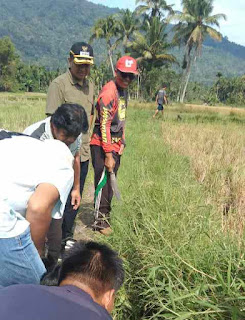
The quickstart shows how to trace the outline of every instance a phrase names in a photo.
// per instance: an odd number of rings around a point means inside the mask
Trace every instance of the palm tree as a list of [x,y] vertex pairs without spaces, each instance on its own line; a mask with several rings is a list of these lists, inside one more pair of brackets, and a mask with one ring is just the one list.
[[174,63],[176,62],[176,58],[172,55],[166,52],[170,45],[167,41],[167,34],[164,32],[166,25],[162,23],[158,17],[153,17],[151,22],[146,20],[143,34],[137,31],[134,34],[134,40],[128,44],[132,55],[137,58],[137,61],[142,65],[148,69],[154,66],[160,66],[167,62]]
[[[167,41],[167,34],[164,32],[166,25],[162,23],[159,17],[153,17],[150,21],[145,19],[144,28],[144,32],[135,31],[133,35],[133,41],[129,41],[129,47],[130,55],[136,58],[139,64],[141,78],[138,78],[138,87],[145,82],[146,72],[150,70],[155,67],[160,67],[165,64],[170,63],[176,63],[176,58],[172,55],[167,53],[168,48],[169,50],[170,45]],[[139,87],[137,91],[137,97],[139,94]]]
[[154,17],[162,17],[164,11],[166,11],[171,14],[175,13],[174,12],[172,8],[173,5],[168,5],[166,1],[164,0],[136,0],[136,4],[140,3],[144,3],[136,7],[136,12],[140,15],[150,15],[148,16],[151,20]]
[[128,42],[132,39],[132,36],[135,31],[139,29],[139,19],[136,15],[135,12],[132,12],[128,9],[124,10],[121,10],[119,14],[114,16],[118,22],[118,33],[119,37],[116,42],[116,45],[122,44],[124,48],[124,52],[127,53],[128,46]]
[[112,56],[113,49],[115,48],[115,44],[112,44],[112,38],[116,36],[118,33],[118,23],[114,16],[108,16],[107,18],[99,19],[96,22],[92,29],[92,34],[89,41],[91,42],[95,39],[105,39],[107,44],[109,60],[111,65],[113,76],[114,74],[114,70]]
[[[183,62],[183,74],[179,92],[178,100],[183,103],[187,87],[189,80],[191,69],[192,61],[196,61],[197,57],[201,55],[202,46],[204,41],[205,37],[209,35],[212,38],[219,41],[222,39],[222,35],[216,30],[212,26],[214,25],[219,27],[219,22],[218,22],[221,18],[226,19],[226,16],[223,14],[219,14],[211,15],[213,8],[213,4],[214,0],[182,0],[183,12],[177,13],[173,15],[169,21],[174,19],[179,21],[177,25],[173,29],[175,33],[173,40],[173,42],[180,45],[183,44],[185,45],[185,50]],[[192,53],[194,48],[194,53]]]

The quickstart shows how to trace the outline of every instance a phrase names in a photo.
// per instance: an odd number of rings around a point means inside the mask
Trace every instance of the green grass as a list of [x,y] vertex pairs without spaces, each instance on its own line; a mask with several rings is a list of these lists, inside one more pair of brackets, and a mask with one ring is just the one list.
[[18,131],[22,132],[27,126],[40,120],[45,118],[45,110],[46,96],[42,94],[3,94],[3,92],[0,96],[0,128],[4,128],[8,130]]
[[[143,319],[208,320],[215,319],[240,320],[245,319],[245,280],[244,237],[239,242],[228,233],[223,232],[221,222],[215,205],[207,203],[208,192],[206,187],[197,181],[189,158],[173,150],[166,142],[162,133],[162,127],[166,122],[178,126],[177,115],[182,111],[181,115],[186,123],[204,122],[225,127],[229,123],[241,130],[245,119],[239,115],[217,115],[212,113],[183,110],[179,107],[168,108],[163,121],[159,119],[152,120],[154,106],[135,105],[129,109],[126,132],[127,144],[118,176],[118,181],[122,196],[122,202],[113,201],[112,222],[114,232],[109,238],[100,238],[118,251],[125,261],[126,281],[118,296],[114,317],[118,320],[127,319],[136,320]],[[22,131],[27,125],[44,118],[45,102],[44,96],[32,101],[25,96],[9,99],[0,95],[0,126],[11,130]],[[238,117],[240,121],[232,121],[233,117]]]
[[168,145],[164,144],[164,138],[161,134],[161,121],[152,121],[149,110],[135,109],[129,111],[127,129],[127,145],[118,177],[123,200],[121,203],[114,202],[113,218],[112,222],[114,231],[108,242],[118,249],[126,261],[127,271],[127,279],[125,287],[120,296],[116,319],[243,319],[245,315],[244,293],[245,289],[245,279],[244,246],[238,246],[234,239],[223,233],[220,222],[214,207],[206,205],[206,194],[203,187],[195,179],[189,159],[172,152]]

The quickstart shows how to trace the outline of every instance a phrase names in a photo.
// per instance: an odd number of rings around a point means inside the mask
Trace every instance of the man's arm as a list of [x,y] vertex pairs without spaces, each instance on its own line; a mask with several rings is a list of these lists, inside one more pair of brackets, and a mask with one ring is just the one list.
[[64,103],[64,97],[62,89],[59,84],[53,81],[50,85],[48,89],[47,95],[46,106],[46,115],[48,116],[52,115],[61,104]]
[[166,106],[168,103],[167,96],[165,95],[164,94],[164,99]]
[[122,137],[121,143],[122,141],[118,154],[121,155],[122,155],[126,144],[125,141],[125,127],[124,125]]
[[47,183],[42,183],[37,186],[35,191],[30,198],[28,202],[26,213],[26,219],[30,224],[31,236],[34,243],[41,257],[42,256],[44,248],[45,239],[47,231],[48,231],[51,220],[51,212],[59,198],[59,193],[57,189],[54,185]]
[[79,206],[81,201],[80,188],[80,155],[77,151],[74,157],[74,162],[73,166],[74,172],[74,180],[73,189],[71,193],[71,204],[73,205],[73,209],[76,210],[77,210]]
[[110,129],[111,127],[111,123],[113,116],[113,110],[114,100],[106,97],[105,101],[109,100],[106,104],[102,98],[101,98],[99,102],[99,108],[98,108],[100,115],[100,126],[102,141],[102,147],[105,153],[105,166],[109,172],[113,172],[113,170],[115,166],[115,161],[112,154],[111,137]]
[[158,100],[158,95],[157,93],[156,100],[156,104]]

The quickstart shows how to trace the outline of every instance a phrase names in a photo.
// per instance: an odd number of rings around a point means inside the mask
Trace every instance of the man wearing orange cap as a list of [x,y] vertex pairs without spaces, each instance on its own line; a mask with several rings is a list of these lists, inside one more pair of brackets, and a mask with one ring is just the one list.
[[115,79],[107,83],[102,89],[99,95],[96,106],[97,112],[97,116],[93,133],[90,144],[91,150],[92,162],[95,176],[94,179],[96,191],[98,184],[103,186],[103,176],[104,174],[108,176],[106,183],[101,191],[99,210],[98,215],[95,220],[94,229],[104,234],[109,234],[111,231],[109,220],[111,208],[111,202],[113,193],[108,173],[114,173],[116,174],[120,165],[120,158],[123,152],[125,145],[125,120],[127,104],[127,89],[138,73],[137,70],[137,63],[135,59],[129,56],[122,56],[117,62],[115,70]]

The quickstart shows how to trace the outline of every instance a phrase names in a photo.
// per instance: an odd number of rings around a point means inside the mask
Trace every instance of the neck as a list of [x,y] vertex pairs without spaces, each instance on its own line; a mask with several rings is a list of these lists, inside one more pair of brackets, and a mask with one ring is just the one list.
[[64,286],[71,285],[77,287],[85,292],[90,295],[95,302],[99,304],[101,304],[100,301],[100,299],[96,298],[95,294],[94,294],[93,290],[92,290],[86,285],[74,279],[71,279],[67,278],[69,279],[64,279],[60,284],[60,286]]
[[127,90],[127,88],[123,88],[119,85],[117,81],[115,79],[115,84],[117,88],[120,92],[122,92],[126,90]]

